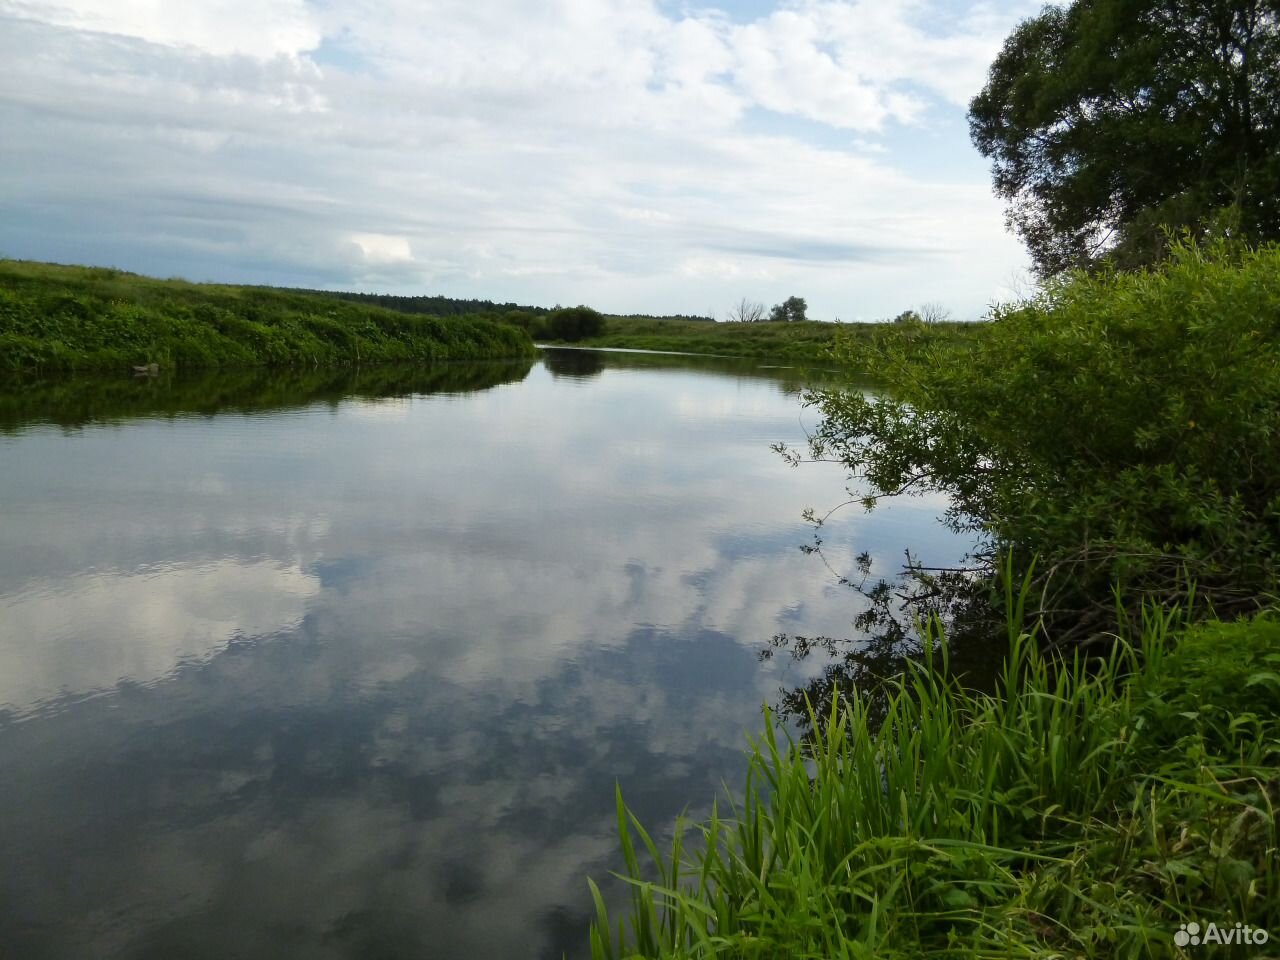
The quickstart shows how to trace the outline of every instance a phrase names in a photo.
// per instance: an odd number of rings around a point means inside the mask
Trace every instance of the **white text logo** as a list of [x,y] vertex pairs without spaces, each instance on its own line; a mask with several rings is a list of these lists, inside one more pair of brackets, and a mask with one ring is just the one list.
[[1175,944],[1180,947],[1207,945],[1223,945],[1240,944],[1260,946],[1266,944],[1269,939],[1269,933],[1266,929],[1256,928],[1240,922],[1221,927],[1211,921],[1203,928],[1198,922],[1183,923],[1173,937]]

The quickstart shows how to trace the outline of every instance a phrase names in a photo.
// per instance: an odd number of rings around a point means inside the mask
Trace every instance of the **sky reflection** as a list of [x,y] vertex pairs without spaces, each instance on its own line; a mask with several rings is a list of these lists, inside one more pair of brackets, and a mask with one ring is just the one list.
[[[773,379],[684,366],[670,370],[608,357],[600,370],[538,363],[524,380],[473,393],[353,400],[280,412],[144,419],[65,430],[35,426],[0,441],[0,493],[7,507],[0,548],[0,754],[10,787],[0,794],[5,867],[0,895],[0,945],[20,956],[557,956],[585,945],[586,874],[601,877],[617,865],[612,825],[615,782],[642,816],[660,826],[740,778],[744,732],[758,729],[760,705],[800,680],[793,665],[757,662],[756,653],[779,629],[846,635],[858,605],[819,562],[796,549],[808,537],[800,510],[835,503],[843,487],[839,470],[786,467],[767,444],[803,438],[798,400]],[[829,536],[827,556],[839,569],[865,548],[891,565],[907,544],[942,562],[964,552],[933,523],[942,505],[919,501],[867,515],[851,512]]]

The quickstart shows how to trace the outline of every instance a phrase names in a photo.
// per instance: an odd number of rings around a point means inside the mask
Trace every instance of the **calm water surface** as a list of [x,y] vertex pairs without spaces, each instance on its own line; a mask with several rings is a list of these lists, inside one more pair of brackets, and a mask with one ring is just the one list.
[[[795,372],[724,362],[563,352],[517,366],[473,365],[404,373],[223,376],[196,381],[33,385],[0,401],[0,956],[25,958],[550,957],[582,955],[591,905],[584,878],[615,870],[614,785],[659,833],[681,809],[703,810],[722,782],[741,783],[744,734],[760,729],[760,706],[804,680],[795,665],[757,658],[776,632],[848,634],[857,605],[820,561],[797,550],[810,536],[799,513],[844,499],[839,469],[786,467],[768,445],[804,439]],[[907,545],[942,563],[965,551],[936,525],[939,503],[918,501],[867,515],[852,510],[828,536],[828,557],[839,570],[865,549],[891,566]]]

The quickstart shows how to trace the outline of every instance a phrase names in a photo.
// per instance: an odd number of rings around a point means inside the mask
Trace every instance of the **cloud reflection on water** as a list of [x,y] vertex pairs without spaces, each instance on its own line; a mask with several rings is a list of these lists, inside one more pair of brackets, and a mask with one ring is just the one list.
[[[285,417],[232,415],[87,427],[73,436],[38,428],[5,442],[0,488],[12,508],[0,552],[0,654],[9,719],[0,721],[0,758],[12,787],[0,796],[7,862],[0,905],[0,942],[30,958],[96,952],[133,956],[554,956],[585,943],[585,877],[614,867],[613,788],[618,781],[641,815],[660,825],[740,776],[743,736],[785,679],[783,664],[757,664],[755,652],[783,624],[844,635],[855,610],[827,573],[795,548],[808,536],[799,510],[832,502],[841,490],[838,470],[788,470],[767,443],[800,438],[797,402],[772,380],[687,369],[638,369],[608,364],[585,380],[537,367],[524,382],[479,393],[304,409]],[[827,551],[837,564],[868,547],[890,561],[911,534],[949,560],[962,551],[931,526],[939,505],[922,503],[844,522],[850,545]],[[34,697],[65,694],[31,714]]]

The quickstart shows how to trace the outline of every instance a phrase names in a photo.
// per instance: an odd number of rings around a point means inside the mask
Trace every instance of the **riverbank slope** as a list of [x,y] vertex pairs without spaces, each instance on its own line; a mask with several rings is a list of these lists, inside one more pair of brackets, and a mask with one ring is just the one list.
[[191,283],[180,280],[159,280],[112,269],[0,260],[0,371],[123,370],[155,364],[161,369],[269,366],[317,366],[383,362],[500,359],[534,356],[532,341],[524,331],[484,316],[433,317],[407,314],[309,293],[254,287]]

